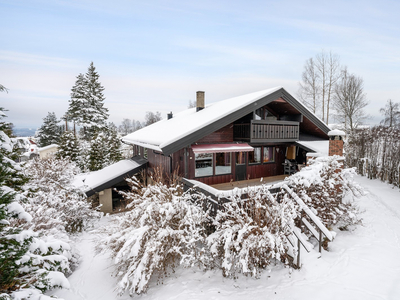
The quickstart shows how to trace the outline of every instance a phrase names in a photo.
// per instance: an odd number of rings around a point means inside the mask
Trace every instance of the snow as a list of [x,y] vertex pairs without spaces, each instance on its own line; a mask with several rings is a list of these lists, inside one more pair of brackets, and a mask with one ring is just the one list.
[[97,187],[111,180],[127,173],[136,168],[140,166],[137,162],[127,159],[128,160],[123,160],[102,169],[98,171],[87,173],[80,174],[76,176],[73,182],[74,187],[84,187],[85,191],[88,191]]
[[316,157],[324,157],[329,156],[329,141],[327,140],[324,140],[320,141],[297,141],[297,143],[306,147],[310,149],[314,150],[314,152],[309,152],[308,151],[307,156]]
[[234,112],[239,110],[252,103],[256,103],[256,101],[282,88],[281,86],[273,88],[232,98],[211,104],[206,105],[205,109],[196,112],[196,108],[189,109],[181,113],[177,113],[172,119],[167,120],[165,119],[160,121],[128,135],[123,138],[124,142],[136,144],[153,149],[153,147],[161,149],[202,128]]
[[44,147],[38,148],[39,153],[40,152],[48,150],[49,149],[56,148],[60,147],[56,144],[52,144]]
[[346,134],[345,132],[341,130],[335,129],[336,130],[332,130],[328,132],[328,136],[345,136]]
[[[400,261],[396,259],[400,250],[400,233],[398,229],[400,225],[400,190],[377,180],[370,180],[364,177],[356,176],[356,181],[368,190],[368,194],[357,200],[362,212],[363,224],[354,231],[339,231],[334,241],[329,244],[329,252],[323,250],[321,256],[314,247],[309,253],[302,252],[302,268],[297,270],[271,265],[258,280],[242,276],[235,280],[224,278],[219,270],[203,272],[194,268],[188,269],[179,268],[170,277],[163,280],[161,285],[151,281],[148,293],[133,298],[144,300],[167,299],[197,299],[201,300],[218,299],[234,300],[239,299],[318,299],[322,300],[335,299],[400,299],[399,271]],[[125,300],[132,299],[128,294],[118,297],[114,291],[118,280],[110,275],[113,271],[113,261],[106,255],[94,255],[94,234],[89,231],[77,237],[76,243],[81,253],[81,264],[69,278],[71,286],[70,290],[56,290],[49,293],[65,299],[84,300],[99,299],[110,300],[114,299]],[[99,222],[109,222],[114,216],[104,218]]]

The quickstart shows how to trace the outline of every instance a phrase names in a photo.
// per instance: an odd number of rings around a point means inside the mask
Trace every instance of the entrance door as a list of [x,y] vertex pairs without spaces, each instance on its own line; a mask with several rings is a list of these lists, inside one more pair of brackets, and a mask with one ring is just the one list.
[[238,181],[242,180],[246,180],[246,152],[236,152],[236,163],[235,172],[236,176],[235,180]]

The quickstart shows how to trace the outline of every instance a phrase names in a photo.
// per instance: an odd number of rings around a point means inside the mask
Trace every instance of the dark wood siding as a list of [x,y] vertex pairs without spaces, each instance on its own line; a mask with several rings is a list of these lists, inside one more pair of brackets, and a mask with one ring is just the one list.
[[170,174],[171,168],[170,159],[172,159],[168,156],[165,156],[162,154],[156,151],[149,149],[147,149],[147,155],[149,163],[149,168],[154,170],[155,169],[159,168],[164,172],[168,174]]
[[195,143],[228,143],[233,142],[233,124],[230,124],[226,126],[201,139]]

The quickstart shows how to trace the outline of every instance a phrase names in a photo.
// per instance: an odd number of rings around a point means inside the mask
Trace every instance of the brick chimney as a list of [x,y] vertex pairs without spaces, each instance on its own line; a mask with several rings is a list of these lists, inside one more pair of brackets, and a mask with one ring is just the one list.
[[197,91],[196,94],[196,110],[197,112],[205,108],[205,92],[203,91]]
[[343,156],[343,148],[344,144],[343,139],[345,135],[345,132],[340,130],[333,130],[329,132],[328,131],[329,141],[329,156],[337,155],[339,156]]

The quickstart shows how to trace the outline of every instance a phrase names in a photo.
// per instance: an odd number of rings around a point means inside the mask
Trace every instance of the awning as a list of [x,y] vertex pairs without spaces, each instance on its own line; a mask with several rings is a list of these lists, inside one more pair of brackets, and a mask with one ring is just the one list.
[[245,143],[241,143],[243,144],[210,144],[192,145],[193,152],[197,154],[202,153],[212,153],[231,152],[247,152],[254,151],[254,148],[249,145]]

